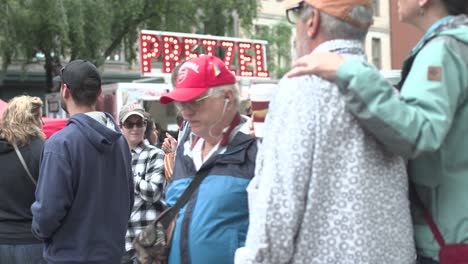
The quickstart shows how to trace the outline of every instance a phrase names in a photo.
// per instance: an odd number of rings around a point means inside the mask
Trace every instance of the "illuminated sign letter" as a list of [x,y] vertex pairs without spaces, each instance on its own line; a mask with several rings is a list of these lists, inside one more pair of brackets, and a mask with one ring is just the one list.
[[210,55],[214,55],[214,51],[218,41],[214,40],[203,39],[202,42],[202,44],[205,48],[205,54]]
[[185,38],[183,39],[184,45],[183,43],[184,48],[184,52],[185,60],[189,60],[189,59],[197,57],[199,54],[198,52],[194,52],[192,51],[193,47],[195,47],[199,44],[199,40],[195,38]]
[[269,77],[269,72],[265,70],[265,62],[263,54],[265,53],[265,50],[263,45],[261,44],[254,44],[255,55],[255,59],[256,75],[258,77],[263,77],[261,78]]
[[180,56],[181,50],[180,42],[179,38],[172,36],[164,36],[162,41],[163,45],[163,50],[162,54],[163,58],[163,72],[166,73],[171,73],[173,68],[178,64],[179,64],[181,60]]
[[160,43],[158,38],[156,35],[148,34],[140,34],[140,48],[141,56],[142,72],[145,73],[150,73],[151,71],[151,59],[156,58],[160,55]]
[[228,69],[231,69],[232,61],[233,56],[234,58],[234,42],[230,41],[221,41],[221,47],[222,47],[226,49],[225,51],[224,62]]
[[252,57],[247,55],[247,50],[251,49],[252,48],[252,44],[251,43],[239,42],[238,44],[239,50],[238,55],[239,53],[239,62],[240,68],[239,72],[240,76],[245,77],[253,77],[253,72],[249,70],[248,71],[248,66],[252,61]]

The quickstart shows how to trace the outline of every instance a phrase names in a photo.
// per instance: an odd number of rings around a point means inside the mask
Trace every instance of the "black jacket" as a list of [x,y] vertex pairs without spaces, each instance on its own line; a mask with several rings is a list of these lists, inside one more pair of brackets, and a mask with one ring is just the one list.
[[[30,208],[35,199],[35,186],[27,174],[24,168],[20,162],[14,148],[4,139],[0,139],[0,244],[25,244],[42,243],[32,235],[31,228],[32,216]],[[35,138],[26,146],[20,147],[20,151],[33,177],[37,180],[39,172],[39,162],[44,142],[43,139]]]

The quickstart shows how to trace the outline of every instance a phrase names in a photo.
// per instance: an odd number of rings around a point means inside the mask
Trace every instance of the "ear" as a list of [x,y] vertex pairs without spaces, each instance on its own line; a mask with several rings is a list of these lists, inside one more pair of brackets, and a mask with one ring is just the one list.
[[99,88],[98,95],[99,97],[102,93],[102,88]]
[[71,92],[68,86],[66,86],[68,85],[64,83],[61,90],[62,96],[65,99],[67,99],[71,97]]
[[233,90],[227,89],[226,88],[225,98],[225,102],[224,100],[226,107],[227,110],[231,110],[232,106],[232,104],[234,101],[234,95],[232,91]]
[[310,18],[308,19],[306,24],[307,28],[307,34],[310,39],[312,39],[316,37],[319,32],[320,26],[320,14],[318,10],[317,9],[313,9]]
[[431,0],[418,0],[419,7],[422,8],[426,6],[430,1]]

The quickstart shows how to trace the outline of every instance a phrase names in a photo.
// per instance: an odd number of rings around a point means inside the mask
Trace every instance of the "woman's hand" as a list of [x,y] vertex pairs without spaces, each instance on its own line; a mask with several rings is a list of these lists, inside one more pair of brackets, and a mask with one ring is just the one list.
[[304,56],[294,61],[292,65],[293,69],[292,69],[285,75],[289,78],[302,75],[308,75],[310,74],[317,75],[324,79],[331,81],[335,80],[337,71],[340,66],[346,61],[340,54],[329,52],[316,52]]
[[175,152],[177,145],[177,140],[172,137],[169,133],[166,133],[166,138],[165,138],[161,148],[166,154],[168,153]]

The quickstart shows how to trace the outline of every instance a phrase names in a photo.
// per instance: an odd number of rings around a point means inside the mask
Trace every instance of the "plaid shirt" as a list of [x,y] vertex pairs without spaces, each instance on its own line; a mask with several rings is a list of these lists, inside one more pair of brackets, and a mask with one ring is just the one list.
[[126,234],[126,249],[127,251],[133,248],[131,243],[138,233],[153,221],[155,220],[160,212],[161,204],[163,197],[163,191],[165,183],[164,168],[164,152],[156,147],[141,142],[136,148],[132,150],[132,168],[134,176],[135,194],[135,199]]

